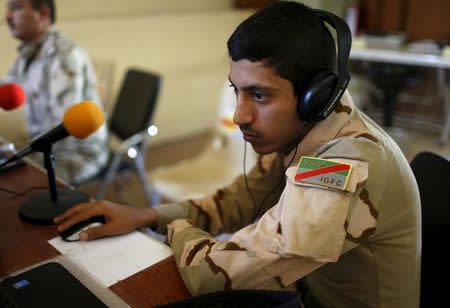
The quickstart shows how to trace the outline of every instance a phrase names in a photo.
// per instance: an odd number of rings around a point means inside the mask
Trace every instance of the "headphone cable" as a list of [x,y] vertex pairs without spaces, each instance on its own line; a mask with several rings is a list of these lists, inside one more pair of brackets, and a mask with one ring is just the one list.
[[248,182],[246,170],[246,145],[247,143],[244,139],[244,159],[243,161],[244,177],[247,191],[249,194],[255,209],[257,208],[257,210],[251,222],[255,222],[263,205],[268,198],[279,186],[285,179],[284,173],[285,175],[285,173],[292,163],[297,153],[300,140],[299,140],[305,127],[309,122],[305,122],[300,129],[299,134],[297,138],[298,141],[293,155],[290,161],[285,168],[282,174],[281,175],[281,179],[264,198],[261,203],[259,207],[257,205],[253,195],[248,184]]

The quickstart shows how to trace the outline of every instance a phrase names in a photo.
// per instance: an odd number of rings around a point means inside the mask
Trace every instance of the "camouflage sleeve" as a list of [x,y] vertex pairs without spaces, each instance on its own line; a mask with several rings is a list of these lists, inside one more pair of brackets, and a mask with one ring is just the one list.
[[[337,142],[328,145],[322,149],[321,157],[336,160],[358,166],[353,168],[354,175],[353,180],[359,171],[359,180],[354,189],[354,201],[350,204],[344,224],[345,234],[345,239],[341,253],[342,254],[352,249],[365,242],[375,233],[378,221],[377,192],[384,190],[385,181],[384,181],[382,165],[378,161],[386,161],[384,150],[377,138],[373,135],[366,133],[356,138],[342,138]],[[348,156],[348,148],[353,148],[352,159],[344,158]]]
[[263,213],[277,202],[284,186],[283,163],[282,158],[277,155],[268,155],[259,157],[257,164],[252,168],[247,177],[247,182],[255,203],[247,191],[246,182],[244,176],[242,175],[235,179],[232,184],[224,188],[217,190],[213,195],[200,199],[192,200],[187,200],[178,204],[168,204],[155,208],[159,215],[157,231],[161,233],[165,233],[167,224],[173,220],[179,218],[187,218],[195,222],[198,227],[214,235],[224,232],[233,232],[251,223],[258,208],[261,207],[260,213]]
[[296,167],[289,168],[286,173],[288,180],[285,188],[277,204],[271,208],[256,222],[236,232],[229,241],[218,241],[208,233],[199,229],[194,222],[186,219],[174,220],[168,227],[168,240],[173,249],[180,272],[187,287],[193,295],[222,290],[237,289],[268,289],[273,290],[291,288],[294,282],[328,262],[336,262],[343,250],[343,244],[346,237],[345,223],[349,210],[354,208],[367,176],[367,163],[356,161],[345,160],[353,166],[353,171],[348,182],[347,191],[339,191],[320,187],[297,185],[291,180]]

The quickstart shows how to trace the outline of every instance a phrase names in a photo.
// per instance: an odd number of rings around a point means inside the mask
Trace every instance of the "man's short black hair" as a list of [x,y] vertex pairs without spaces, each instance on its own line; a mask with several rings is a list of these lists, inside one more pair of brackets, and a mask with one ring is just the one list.
[[301,3],[285,1],[280,1],[260,10],[242,22],[236,29],[227,42],[229,55],[234,62],[244,59],[254,62],[263,61],[267,67],[272,68],[276,74],[292,82],[296,95],[301,95],[305,90],[315,75],[324,70],[334,71],[336,60],[336,53],[334,40],[330,32],[321,19],[314,13],[312,9]]
[[56,13],[55,2],[52,0],[30,0],[32,6],[35,10],[39,9],[42,5],[48,6],[50,11],[50,20],[53,25],[56,19]]

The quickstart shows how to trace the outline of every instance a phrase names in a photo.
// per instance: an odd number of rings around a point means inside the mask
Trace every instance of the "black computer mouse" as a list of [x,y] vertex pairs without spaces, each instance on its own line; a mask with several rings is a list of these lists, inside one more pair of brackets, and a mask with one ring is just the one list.
[[99,226],[100,225],[106,223],[105,217],[101,216],[93,216],[93,217],[75,224],[67,229],[63,231],[60,233],[60,237],[65,241],[70,242],[79,241],[79,234],[81,231],[91,227]]

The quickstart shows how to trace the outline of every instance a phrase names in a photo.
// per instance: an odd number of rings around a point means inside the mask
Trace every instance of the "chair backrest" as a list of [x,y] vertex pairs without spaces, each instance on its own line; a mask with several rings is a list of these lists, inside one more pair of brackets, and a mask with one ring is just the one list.
[[411,167],[417,181],[420,193],[422,213],[422,254],[421,277],[421,307],[433,307],[448,301],[447,296],[447,284],[440,281],[447,281],[449,272],[448,256],[445,252],[450,239],[450,161],[442,156],[429,152],[421,152],[415,157],[411,163]]
[[110,119],[109,126],[110,131],[120,138],[124,140],[143,131],[151,124],[153,115],[161,86],[161,76],[155,73],[136,69],[129,69],[126,73],[121,86],[119,94]]

